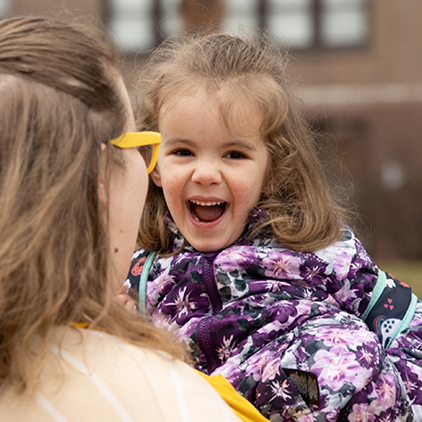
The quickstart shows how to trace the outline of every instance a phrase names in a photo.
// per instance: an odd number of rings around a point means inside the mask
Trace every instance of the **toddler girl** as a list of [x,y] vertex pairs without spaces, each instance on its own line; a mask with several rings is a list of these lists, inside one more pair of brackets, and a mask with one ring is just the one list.
[[138,130],[160,130],[162,141],[156,168],[153,172],[139,236],[140,250],[135,254],[128,282],[139,291],[140,306],[156,325],[172,332],[191,354],[200,370],[209,374],[222,374],[271,421],[409,421],[422,419],[422,307],[408,287],[378,269],[351,230],[343,224],[344,213],[329,191],[308,130],[284,76],[285,57],[264,35],[253,41],[227,35],[174,37],[162,44],[151,56],[141,75],[139,90]]

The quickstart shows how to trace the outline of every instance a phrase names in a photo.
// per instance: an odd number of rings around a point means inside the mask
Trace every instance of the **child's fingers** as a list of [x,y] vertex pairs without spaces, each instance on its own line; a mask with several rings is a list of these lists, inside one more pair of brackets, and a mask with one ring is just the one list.
[[128,288],[127,284],[123,283],[117,292],[117,295],[124,294],[128,292]]
[[130,298],[127,294],[118,294],[116,297],[119,302],[128,310],[136,313],[137,309],[135,301],[131,299]]

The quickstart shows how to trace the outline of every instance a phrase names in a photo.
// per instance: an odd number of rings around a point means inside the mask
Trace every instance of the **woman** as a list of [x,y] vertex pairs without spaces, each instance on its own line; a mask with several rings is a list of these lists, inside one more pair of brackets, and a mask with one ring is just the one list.
[[140,155],[136,147],[157,142],[158,134],[124,135],[136,130],[128,95],[119,73],[117,56],[107,41],[98,36],[92,37],[69,25],[37,18],[13,18],[0,22],[0,156],[0,235],[0,420],[5,421],[117,421],[239,420],[216,392],[194,371],[182,362],[183,354],[163,333],[123,307],[115,297],[128,271],[147,188],[146,159],[150,165],[150,155]]

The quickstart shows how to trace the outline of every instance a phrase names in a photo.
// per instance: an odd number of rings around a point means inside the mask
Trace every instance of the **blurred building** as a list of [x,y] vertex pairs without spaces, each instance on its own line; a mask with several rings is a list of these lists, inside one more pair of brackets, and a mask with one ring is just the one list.
[[422,215],[422,55],[422,1],[416,0],[120,0],[0,0],[0,15],[21,14],[60,14],[64,17],[74,16],[103,21],[114,33],[118,44],[126,58],[129,82],[131,78],[133,66],[142,62],[150,51],[168,35],[185,30],[194,31],[198,28],[236,33],[242,25],[250,31],[266,27],[279,44],[290,51],[291,58],[288,70],[298,86],[298,96],[303,100],[306,116],[320,135],[318,139],[322,147],[336,152],[350,173],[351,179],[337,166],[327,163],[341,186],[346,186],[352,179],[354,185],[353,200],[369,225],[364,237],[368,250],[379,259],[422,259],[422,230],[418,220]]

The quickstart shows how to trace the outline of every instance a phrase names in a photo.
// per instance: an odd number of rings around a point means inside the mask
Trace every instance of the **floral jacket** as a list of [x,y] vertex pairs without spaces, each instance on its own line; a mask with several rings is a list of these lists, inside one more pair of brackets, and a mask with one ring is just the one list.
[[[133,289],[139,290],[140,302],[155,325],[170,330],[192,355],[198,369],[209,374],[221,374],[271,421],[339,421],[362,422],[422,421],[422,304],[410,292],[409,287],[378,269],[351,230],[345,226],[342,240],[327,248],[313,253],[298,252],[285,248],[274,239],[242,236],[234,245],[215,253],[200,253],[188,245],[179,253],[170,257],[155,256],[141,250],[135,254],[128,281]],[[254,208],[248,228],[265,215],[265,211]],[[174,251],[182,245],[180,233],[174,243]],[[178,234],[173,222],[170,227]]]

